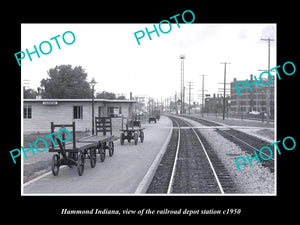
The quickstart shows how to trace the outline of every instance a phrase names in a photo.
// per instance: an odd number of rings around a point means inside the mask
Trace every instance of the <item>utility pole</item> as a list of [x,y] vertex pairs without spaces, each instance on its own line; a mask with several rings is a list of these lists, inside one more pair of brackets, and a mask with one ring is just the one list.
[[189,91],[189,115],[190,115],[191,101],[191,86],[193,82],[189,81],[186,83],[188,83]]
[[[265,87],[267,88],[266,92],[267,96],[266,100],[267,106],[267,114],[266,118],[267,124],[269,124],[270,116],[270,89],[269,87]],[[261,38],[261,40],[266,41],[268,41],[268,72],[270,75],[270,41],[275,41],[274,39],[270,39],[270,38],[265,39]],[[269,81],[269,76],[268,79]]]
[[180,55],[179,57],[181,61],[181,85],[180,90],[181,94],[180,98],[181,102],[181,114],[183,113],[184,109],[184,90],[185,92],[184,88],[185,90],[184,85],[184,63],[185,55]]
[[185,113],[185,87],[183,87],[183,100],[182,104],[183,102],[182,106],[183,112],[181,113]]
[[25,88],[29,89],[30,87],[30,80],[28,79],[24,79],[23,82],[23,87],[25,91]]
[[176,115],[178,115],[177,102],[177,92],[175,92],[175,109]]
[[[223,98],[223,102],[224,104],[224,100],[225,98],[225,113],[226,111],[226,106],[229,104],[227,104],[228,102],[226,100],[226,95],[230,95],[230,88],[227,87],[225,91],[225,97]],[[224,96],[224,88],[218,88],[218,92],[222,98],[223,94]],[[230,85],[230,83],[226,83],[225,85]],[[223,83],[217,83],[223,85],[225,84]]]
[[208,75],[200,75],[198,76],[202,76],[202,91],[201,89],[202,93],[201,96],[202,94],[201,98],[202,96],[201,104],[202,102],[201,106],[202,118],[203,116],[204,111],[203,113],[205,103],[204,102],[204,91],[208,91],[206,90],[204,90],[204,77]]
[[95,121],[94,114],[94,87],[96,84],[97,83],[93,77],[90,83],[90,84],[92,87],[92,135],[94,135],[94,119]]
[[223,120],[225,120],[225,105],[226,99],[225,101],[226,91],[226,64],[230,64],[232,63],[225,62],[221,62],[221,64],[224,64],[224,89],[223,104]]

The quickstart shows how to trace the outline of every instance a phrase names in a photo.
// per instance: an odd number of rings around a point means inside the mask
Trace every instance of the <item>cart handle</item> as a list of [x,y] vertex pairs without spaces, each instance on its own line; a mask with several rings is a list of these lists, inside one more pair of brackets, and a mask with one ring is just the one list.
[[76,165],[77,164],[75,160],[72,159],[67,157],[66,154],[66,152],[63,145],[59,139],[57,138],[56,137],[57,142],[59,145],[61,152],[62,155],[67,164],[71,167],[73,163],[73,165]]

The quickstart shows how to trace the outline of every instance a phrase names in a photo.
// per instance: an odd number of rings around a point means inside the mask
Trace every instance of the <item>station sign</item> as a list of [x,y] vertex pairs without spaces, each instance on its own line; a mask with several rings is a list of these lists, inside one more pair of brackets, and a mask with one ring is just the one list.
[[56,105],[59,103],[56,101],[43,101],[42,104],[45,105]]

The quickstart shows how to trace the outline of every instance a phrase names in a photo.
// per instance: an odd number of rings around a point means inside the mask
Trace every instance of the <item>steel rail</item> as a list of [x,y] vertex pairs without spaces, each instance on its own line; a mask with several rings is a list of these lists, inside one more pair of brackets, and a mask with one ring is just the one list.
[[221,192],[221,194],[224,194],[224,191],[220,182],[213,166],[209,157],[203,144],[200,138],[196,132],[194,128],[187,123],[191,128],[195,134],[202,147],[205,154],[208,160],[212,170],[214,174],[216,180],[218,184],[219,188]]
[[[239,138],[235,136],[234,135],[227,132],[223,130],[218,130],[220,131],[227,134],[228,135],[236,139],[242,143],[250,147],[256,151],[259,152],[260,150],[247,143]],[[268,157],[270,156],[262,152],[260,153]],[[273,156],[271,159],[274,161]]]
[[[258,152],[260,151],[260,150],[246,142],[241,139],[237,137],[232,134],[229,133],[224,130],[219,129],[219,127],[216,127],[217,130],[226,134],[234,138],[240,142],[248,146],[254,150]],[[215,124],[215,122],[199,118],[195,117],[190,117],[190,119],[195,121],[201,123],[201,119],[202,120],[208,123]],[[263,154],[263,155],[268,157],[270,156],[262,152],[260,153]],[[274,160],[273,156],[271,159],[274,161]],[[210,125],[209,127],[211,127]]]
[[173,166],[172,170],[171,177],[168,187],[167,194],[170,194],[172,192],[172,188],[174,180],[174,178],[176,170],[177,161],[179,148],[180,144],[180,127],[176,120],[174,120],[177,125],[178,129],[178,138],[176,152]]
[[[216,172],[209,157],[203,144],[200,138],[192,126],[186,121],[182,119],[181,120],[183,121],[192,129],[198,140],[206,156],[210,166],[213,172],[215,178],[217,182],[219,189],[222,195],[223,193],[224,195],[224,191],[216,173]],[[172,173],[167,193],[170,194],[172,190],[172,187],[176,170],[177,158],[178,153],[180,144],[180,127],[176,120],[174,120],[176,123],[178,127],[179,133],[176,152],[174,163],[173,166]],[[179,119],[178,117],[177,119]]]

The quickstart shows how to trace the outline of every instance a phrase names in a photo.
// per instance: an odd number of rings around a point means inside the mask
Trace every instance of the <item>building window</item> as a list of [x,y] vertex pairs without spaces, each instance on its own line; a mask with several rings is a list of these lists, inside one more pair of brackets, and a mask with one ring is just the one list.
[[118,117],[122,114],[121,107],[108,107],[108,113],[109,117]]
[[246,107],[241,107],[241,112],[246,112]]
[[83,106],[73,106],[73,119],[83,119]]
[[30,106],[24,106],[24,110],[23,114],[24,112],[23,118],[30,119],[32,118],[32,107]]

